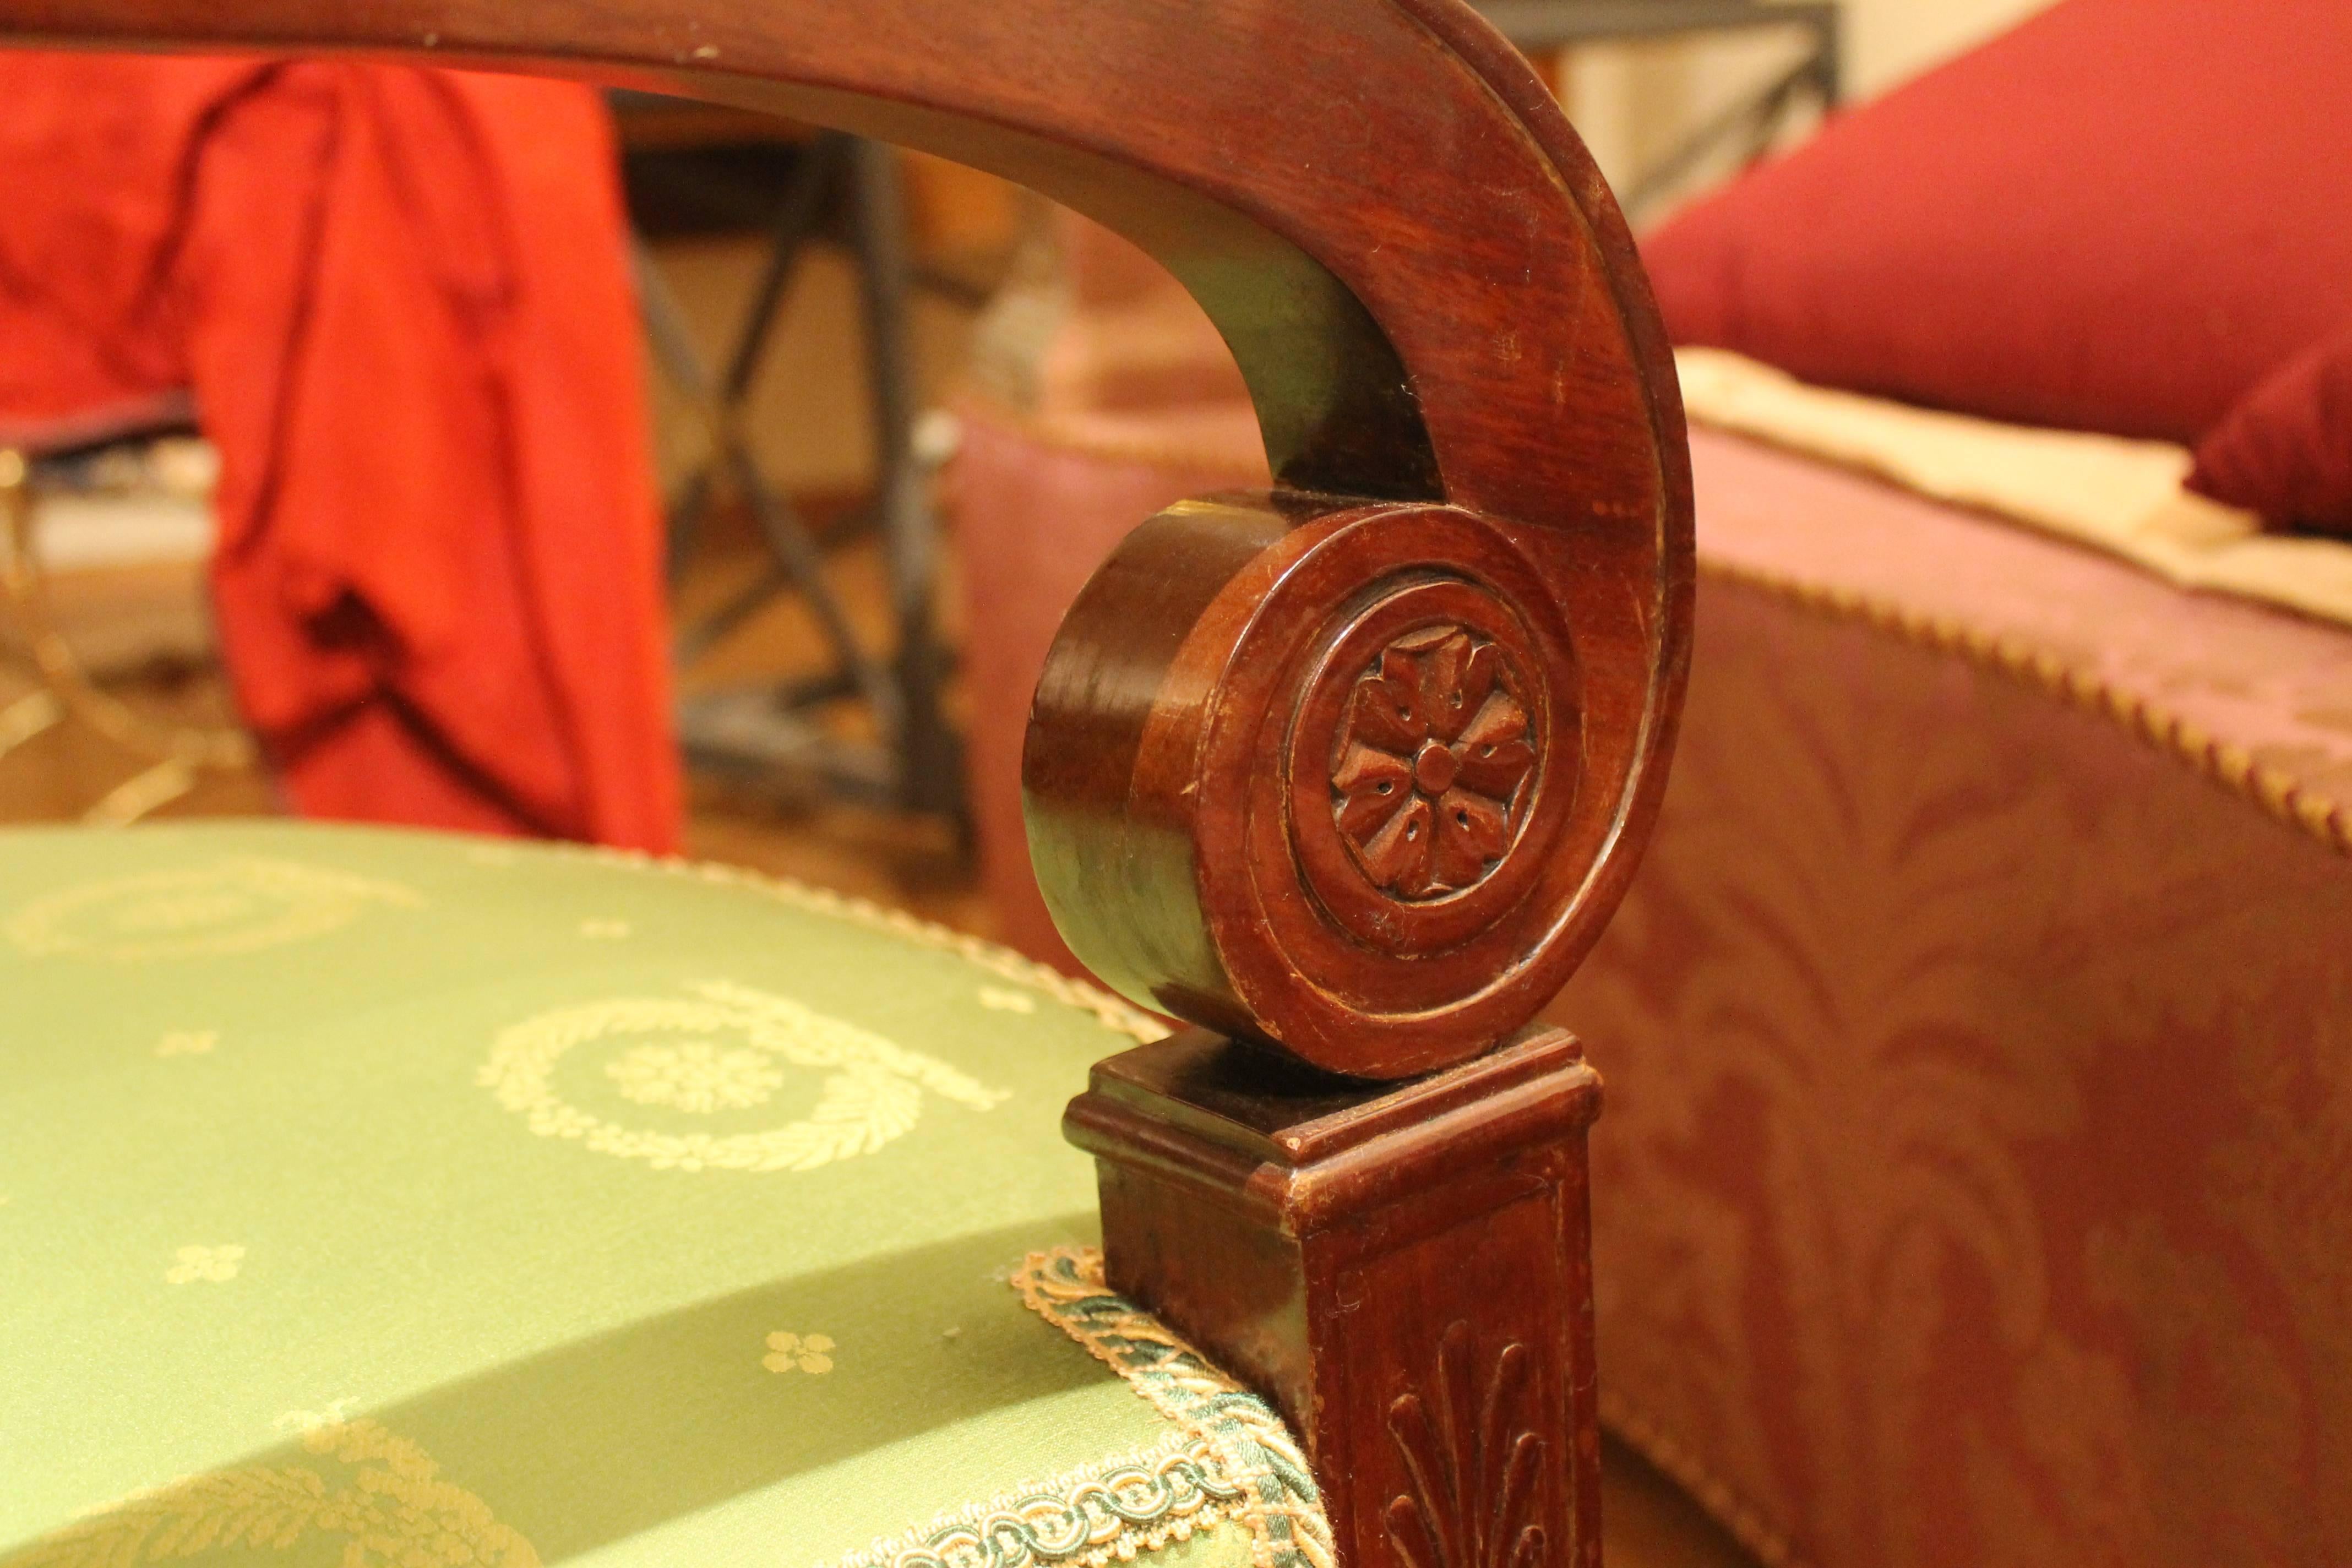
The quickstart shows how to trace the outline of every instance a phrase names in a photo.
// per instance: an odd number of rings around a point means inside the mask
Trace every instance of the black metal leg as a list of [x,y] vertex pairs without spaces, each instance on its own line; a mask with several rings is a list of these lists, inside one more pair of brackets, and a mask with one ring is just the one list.
[[1711,153],[1740,135],[1744,157],[1751,161],[1769,148],[1771,138],[1801,97],[1811,95],[1826,110],[1835,108],[1841,96],[1841,19],[1836,0],[1472,0],[1510,41],[1523,49],[1566,47],[1600,41],[1724,31],[1799,29],[1810,36],[1806,55],[1796,65],[1700,126],[1652,167],[1618,183],[1620,205],[1637,222],[1645,208],[1670,191]]
[[860,141],[853,151],[852,230],[860,263],[878,467],[877,510],[887,551],[893,616],[898,643],[895,666],[898,708],[897,735],[900,803],[906,809],[962,816],[964,798],[960,740],[948,726],[940,700],[946,666],[935,622],[936,521],[929,501],[928,474],[915,447],[918,394],[907,320],[913,289],[897,154],[886,144]]
[[813,144],[796,164],[771,226],[769,256],[760,282],[737,330],[733,352],[723,377],[713,378],[693,344],[683,310],[639,238],[635,256],[643,317],[653,350],[665,373],[688,399],[709,434],[713,457],[689,475],[667,507],[667,564],[673,583],[692,552],[720,468],[737,467],[748,451],[740,429],[740,412],[771,336],[777,310],[803,250],[823,224],[827,196],[843,184],[851,138],[830,132]]
[[[772,563],[759,580],[678,637],[680,662],[696,658],[780,594],[797,593],[815,616],[829,646],[834,668],[809,679],[706,694],[682,704],[679,729],[690,759],[746,776],[789,774],[844,796],[894,808],[946,816],[963,832],[967,821],[960,739],[947,723],[940,695],[950,660],[938,637],[935,615],[936,532],[925,466],[914,437],[919,402],[906,316],[914,285],[896,155],[888,147],[828,132],[809,149],[782,196],[763,274],[742,317],[726,371],[714,376],[694,347],[682,311],[640,244],[638,260],[646,325],[656,358],[706,424],[712,456],[680,489],[668,510],[668,548],[674,582],[722,476],[739,491],[759,526]],[[823,546],[761,469],[741,428],[741,410],[765,353],[798,257],[824,223],[829,196],[845,198],[860,279],[878,468],[874,509],[887,553],[896,653],[886,662],[867,652],[823,575]],[[845,739],[816,724],[809,709],[846,699],[865,703],[880,743]]]

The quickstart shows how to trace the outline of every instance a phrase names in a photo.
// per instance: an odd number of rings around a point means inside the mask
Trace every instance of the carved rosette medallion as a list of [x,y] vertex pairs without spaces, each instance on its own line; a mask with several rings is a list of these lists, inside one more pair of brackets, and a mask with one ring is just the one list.
[[[1285,828],[1289,856],[1311,900],[1301,911],[1364,952],[1419,956],[1468,952],[1483,942],[1508,966],[1515,923],[1530,941],[1545,919],[1544,878],[1580,774],[1578,672],[1555,609],[1513,584],[1422,567],[1405,570],[1354,596],[1328,621],[1306,666],[1287,743]],[[1465,976],[1484,970],[1488,960],[1465,960]]]
[[1526,796],[1538,768],[1537,739],[1519,691],[1523,679],[1498,644],[1454,624],[1415,628],[1388,644],[1357,682],[1339,727],[1331,780],[1334,819],[1356,862],[1375,887],[1405,899],[1424,899],[1464,890],[1485,880],[1507,854],[1526,817]]
[[[1551,993],[1590,924],[1572,918],[1609,840],[1586,755],[1585,677],[1565,604],[1508,528],[1456,507],[1386,503],[1339,506],[1286,497],[1187,502],[1146,524],[1074,609],[1041,688],[1024,762],[1024,808],[1051,908],[1094,968],[1124,990],[1226,1032],[1253,1035],[1326,1068],[1367,1078],[1403,1077],[1468,1058],[1518,1027]],[[1137,875],[1165,882],[1164,919],[1095,926]],[[1125,626],[1166,655],[1163,674],[1148,681],[1122,652]],[[1123,750],[1108,764],[1086,761],[1114,729]]]

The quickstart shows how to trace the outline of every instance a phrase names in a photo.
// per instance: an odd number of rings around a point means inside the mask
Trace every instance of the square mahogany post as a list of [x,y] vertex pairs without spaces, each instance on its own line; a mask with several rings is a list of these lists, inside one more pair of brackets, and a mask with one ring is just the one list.
[[1392,1563],[1403,1568],[1597,1568],[1599,1448],[1594,1398],[1586,1132],[1599,1108],[1600,1083],[1572,1035],[1540,1026],[1465,1065],[1402,1085],[1370,1085],[1325,1076],[1197,1030],[1102,1061],[1066,1117],[1066,1134],[1097,1161],[1108,1281],[1277,1402],[1311,1458],[1345,1568]]

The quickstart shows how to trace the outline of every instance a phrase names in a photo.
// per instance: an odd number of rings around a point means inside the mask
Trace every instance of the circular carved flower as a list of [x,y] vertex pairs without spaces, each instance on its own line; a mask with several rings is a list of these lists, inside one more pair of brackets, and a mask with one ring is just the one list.
[[1527,712],[1507,687],[1501,649],[1455,626],[1425,627],[1391,644],[1360,680],[1343,717],[1333,778],[1336,821],[1369,879],[1385,890],[1410,898],[1432,897],[1474,886],[1490,873],[1512,843],[1514,808],[1537,761]]

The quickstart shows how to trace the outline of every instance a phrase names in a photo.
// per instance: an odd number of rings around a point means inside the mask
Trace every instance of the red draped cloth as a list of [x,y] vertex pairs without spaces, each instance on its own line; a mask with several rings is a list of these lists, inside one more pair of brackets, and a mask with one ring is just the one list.
[[625,231],[609,123],[593,92],[570,85],[383,66],[0,54],[0,433],[84,419],[187,387],[223,462],[211,587],[236,699],[295,806],[307,815],[576,837],[664,852],[676,846],[681,790],[671,737],[659,538]]

